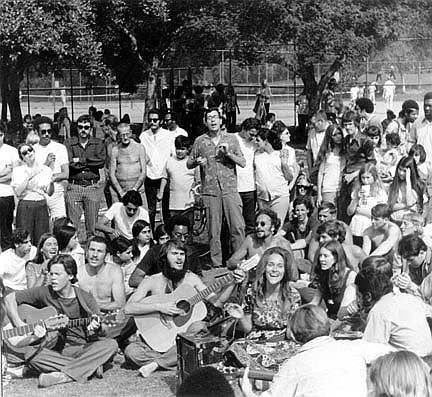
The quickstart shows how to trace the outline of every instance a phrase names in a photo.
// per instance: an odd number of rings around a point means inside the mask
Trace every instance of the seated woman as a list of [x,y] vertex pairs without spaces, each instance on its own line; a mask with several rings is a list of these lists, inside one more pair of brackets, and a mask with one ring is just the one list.
[[329,318],[336,319],[339,311],[340,310],[355,300],[355,296],[349,296],[348,292],[353,290],[346,288],[355,282],[356,273],[352,269],[348,267],[345,253],[341,244],[337,241],[331,241],[321,246],[314,265],[314,269],[315,277],[313,282],[317,287],[316,292],[311,304],[319,305],[323,299],[326,305]]
[[392,210],[391,219],[397,222],[401,221],[404,215],[410,212],[422,213],[423,209],[424,200],[423,196],[425,192],[425,185],[423,181],[421,181],[414,158],[410,156],[404,156],[399,162],[396,169],[396,173],[389,190],[389,198],[388,202]]
[[78,242],[77,231],[75,227],[68,225],[64,225],[55,230],[55,236],[57,240],[59,253],[64,254],[68,254],[72,256],[76,263],[78,267],[85,265],[85,254],[83,249]]
[[[292,220],[291,220],[283,225],[282,230],[286,239],[290,241],[295,258],[303,258],[307,257],[307,247],[304,246],[304,240],[310,241],[309,240],[311,231],[317,226],[318,222],[316,218],[312,217],[313,208],[309,199],[304,196],[299,196],[294,201],[293,206],[294,212]],[[298,240],[303,240],[302,243]]]
[[253,291],[251,313],[247,313],[239,322],[239,330],[249,333],[252,331],[257,331],[266,336],[266,331],[279,331],[280,334],[285,334],[289,317],[299,305],[301,300],[299,292],[293,287],[290,284],[291,265],[289,252],[279,247],[271,247],[265,251],[258,264],[257,269],[257,276],[253,286]]
[[133,238],[132,242],[133,246],[133,259],[136,264],[140,263],[149,249],[154,245],[151,234],[151,228],[150,223],[144,220],[137,220],[132,227],[132,232]]
[[58,254],[58,244],[56,238],[51,233],[46,233],[41,236],[38,245],[36,254],[34,259],[27,261],[26,266],[27,288],[37,287],[50,284],[50,279],[47,265],[50,259]]

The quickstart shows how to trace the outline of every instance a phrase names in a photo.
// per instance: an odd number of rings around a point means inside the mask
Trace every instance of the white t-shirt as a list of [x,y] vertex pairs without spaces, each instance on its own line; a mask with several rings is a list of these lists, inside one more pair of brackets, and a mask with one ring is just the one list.
[[123,203],[119,202],[115,202],[109,209],[105,214],[105,217],[111,221],[114,220],[115,229],[121,233],[125,237],[130,240],[133,238],[132,233],[132,227],[136,220],[144,220],[149,222],[149,216],[147,210],[140,206],[134,216],[129,217],[126,213]]
[[14,189],[23,183],[27,179],[28,175],[36,171],[38,171],[37,175],[32,178],[27,185],[27,187],[19,198],[23,200],[38,201],[45,199],[47,190],[51,182],[52,176],[52,170],[48,167],[44,165],[40,166],[41,165],[37,164],[31,168],[26,165],[19,166],[13,169],[11,185]]
[[[67,150],[64,145],[57,142],[51,141],[48,145],[44,146],[37,144],[33,146],[35,153],[35,158],[38,164],[45,164],[48,154],[51,153],[55,154],[56,158],[52,170],[53,174],[61,173],[61,165],[65,164],[69,165],[69,162]],[[64,191],[64,185],[60,182],[55,182],[54,184],[55,192]]]
[[193,206],[194,202],[194,196],[191,191],[195,178],[196,169],[187,169],[187,158],[180,160],[175,157],[170,157],[167,162],[164,174],[169,179],[170,186],[169,210],[184,210]]
[[25,267],[26,262],[35,257],[37,251],[36,247],[32,246],[29,253],[22,258],[17,256],[13,248],[8,249],[0,254],[0,276],[2,279],[5,286],[10,288],[14,290],[23,290],[27,288],[27,283]]
[[246,161],[246,164],[244,168],[240,167],[236,165],[237,182],[238,192],[250,192],[256,190],[255,182],[254,163],[255,145],[251,142],[244,139],[237,133],[236,134],[240,148],[243,154]]
[[[5,167],[9,167],[12,171],[13,164],[18,162],[19,158],[17,149],[7,144],[3,144],[0,148],[0,171]],[[5,183],[0,183],[0,197],[4,197],[13,196],[14,194],[13,188],[11,187],[10,182]]]
[[175,150],[174,145],[174,141],[177,135],[173,132],[160,128],[155,135],[150,129],[141,133],[140,138],[141,144],[144,146],[150,162],[147,165],[147,177],[154,180],[156,179],[160,179],[167,161]]

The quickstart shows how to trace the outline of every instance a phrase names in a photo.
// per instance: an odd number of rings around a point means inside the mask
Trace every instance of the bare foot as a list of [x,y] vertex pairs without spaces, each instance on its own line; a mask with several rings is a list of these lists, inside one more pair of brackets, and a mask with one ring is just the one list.
[[139,373],[145,378],[149,377],[153,372],[155,372],[158,367],[158,365],[156,362],[152,362],[152,363],[145,365],[139,368]]

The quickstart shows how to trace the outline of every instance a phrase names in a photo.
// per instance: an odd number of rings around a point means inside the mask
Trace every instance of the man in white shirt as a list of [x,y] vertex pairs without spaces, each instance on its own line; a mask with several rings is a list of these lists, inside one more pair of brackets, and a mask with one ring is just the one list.
[[358,303],[368,314],[366,327],[363,336],[363,340],[371,342],[386,343],[399,350],[409,350],[422,357],[432,353],[432,338],[426,317],[424,304],[418,297],[405,293],[393,292],[393,284],[392,280],[393,274],[391,267],[384,270],[368,267],[361,270],[356,277],[355,283],[357,287]]
[[188,135],[187,131],[180,127],[177,123],[177,117],[174,113],[170,112],[167,112],[164,117],[163,127],[166,127],[169,131],[174,132],[176,137],[179,135],[184,135],[182,136],[188,137]]
[[[296,341],[302,344],[296,355],[285,361],[273,379],[269,389],[259,396],[264,397],[278,396],[291,397],[302,396],[313,397],[365,397],[367,393],[367,365],[380,356],[389,352],[393,349],[387,345],[362,341],[336,340],[330,336],[330,322],[323,308],[313,305],[304,305],[297,309],[290,321],[291,331]],[[250,397],[256,396],[247,377],[249,372],[246,370],[242,382],[241,387],[245,396]]]
[[244,168],[240,167],[236,165],[237,181],[237,188],[241,198],[243,206],[242,212],[246,227],[246,234],[254,233],[255,227],[256,193],[254,163],[254,157],[256,146],[253,139],[257,134],[257,132],[260,127],[260,122],[254,118],[246,118],[241,125],[241,131],[235,134],[238,140],[242,152],[246,160],[246,164]]
[[[102,231],[107,234],[113,239],[121,235],[130,240],[133,238],[132,231],[132,227],[135,222],[140,219],[149,222],[149,214],[142,206],[143,202],[140,193],[134,190],[129,190],[122,198],[121,202],[117,202],[112,205],[102,218],[102,220],[97,224],[96,229]],[[114,221],[114,228],[111,227],[111,222]]]
[[4,143],[5,133],[5,127],[0,122],[0,216],[0,245],[3,250],[7,248],[12,231],[13,216],[15,205],[13,188],[10,185],[13,168],[19,164],[19,158],[17,149]]
[[26,231],[22,229],[17,229],[12,232],[11,239],[13,247],[8,249],[1,254],[0,255],[0,277],[8,291],[15,291],[27,289],[27,282],[25,269],[25,265],[27,261],[34,258],[36,254],[36,247],[31,245],[31,241],[30,234]]
[[411,129],[411,142],[415,143],[420,144],[424,147],[426,154],[426,162],[429,168],[432,164],[432,101],[432,92],[427,92],[424,97],[424,118],[418,118],[414,124]]
[[49,117],[41,116],[35,122],[34,127],[40,138],[40,142],[34,146],[36,162],[40,165],[44,165],[50,168],[53,172],[54,192],[52,196],[46,198],[50,216],[52,220],[66,216],[66,211],[64,193],[64,189],[69,176],[69,160],[66,147],[62,144],[51,140],[53,129],[53,122]]
[[[155,224],[156,207],[157,201],[157,195],[160,185],[164,167],[168,159],[174,151],[174,141],[176,134],[161,127],[161,117],[158,110],[154,109],[149,111],[148,120],[150,128],[142,132],[140,136],[140,140],[146,151],[149,161],[147,168],[147,175],[145,181],[145,189],[149,212],[150,221],[153,231]],[[164,222],[169,219],[169,204],[168,189],[165,189],[164,196],[162,202],[162,210]]]

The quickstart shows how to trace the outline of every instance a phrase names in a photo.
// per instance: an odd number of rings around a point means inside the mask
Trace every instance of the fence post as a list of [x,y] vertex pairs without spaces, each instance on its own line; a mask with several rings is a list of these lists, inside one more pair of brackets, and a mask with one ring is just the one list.
[[420,77],[421,71],[421,63],[419,60],[418,71],[417,75],[418,83],[418,90],[422,89],[421,88],[421,75]]

